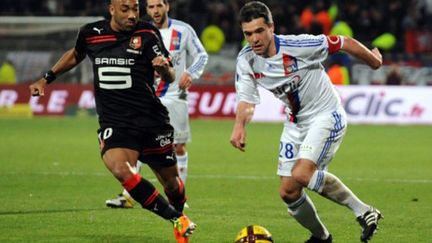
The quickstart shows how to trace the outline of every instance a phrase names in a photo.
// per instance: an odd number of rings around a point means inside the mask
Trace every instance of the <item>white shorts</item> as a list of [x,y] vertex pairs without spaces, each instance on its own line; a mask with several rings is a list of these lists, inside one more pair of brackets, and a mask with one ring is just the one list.
[[312,122],[306,126],[304,126],[289,122],[285,122],[283,131],[281,136],[279,150],[279,160],[277,174],[280,176],[291,176],[291,171],[295,163],[299,159],[307,159],[313,161],[320,170],[327,170],[328,165],[338,149],[346,132],[347,125],[345,112],[342,108],[336,111],[328,114],[321,114],[314,118]]
[[167,109],[169,113],[170,123],[174,129],[174,144],[178,144],[187,143],[191,141],[191,135],[189,122],[188,105],[187,101],[168,97],[162,97],[160,99],[162,103]]

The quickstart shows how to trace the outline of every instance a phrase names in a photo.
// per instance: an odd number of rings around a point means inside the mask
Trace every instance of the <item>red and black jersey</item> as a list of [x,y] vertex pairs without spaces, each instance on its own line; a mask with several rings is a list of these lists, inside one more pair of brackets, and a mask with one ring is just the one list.
[[163,55],[168,58],[170,53],[165,49],[158,29],[147,23],[139,22],[133,31],[125,32],[116,32],[111,29],[109,21],[105,20],[85,25],[80,29],[75,46],[77,52],[88,56],[93,64],[94,80],[94,91],[99,122],[101,127],[115,127],[144,128],[169,125],[169,119],[167,109],[162,105],[153,88],[155,70],[152,66],[152,60],[159,55]]

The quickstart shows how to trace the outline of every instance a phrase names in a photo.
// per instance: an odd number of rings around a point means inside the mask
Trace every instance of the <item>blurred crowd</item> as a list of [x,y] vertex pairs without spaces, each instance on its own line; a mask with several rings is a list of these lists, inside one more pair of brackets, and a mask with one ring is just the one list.
[[[386,66],[373,73],[359,65],[343,53],[331,56],[325,64],[327,70],[333,82],[340,85],[369,83],[373,84],[412,85],[432,85],[432,0],[388,0],[384,1],[372,0],[261,0],[268,5],[272,12],[275,23],[275,32],[279,34],[298,34],[302,33],[319,34],[339,34],[354,37],[370,47],[379,47],[383,54]],[[232,82],[233,70],[227,70],[231,65],[225,65],[242,46],[244,39],[238,24],[237,15],[241,7],[250,0],[168,0],[170,4],[170,17],[179,19],[188,23],[196,30],[208,52],[214,54],[201,79],[205,82],[225,83]],[[108,16],[108,5],[111,0],[0,0],[0,16]],[[59,36],[33,36],[32,46],[39,50],[45,50],[46,43],[50,43],[47,47],[66,48],[61,43],[71,45],[71,42],[52,43],[47,41]],[[8,49],[6,43],[26,43],[25,36],[16,38],[12,41],[0,42],[7,53]],[[34,60],[27,56],[13,55],[14,62],[20,64],[24,60]],[[145,15],[144,0],[140,0],[141,4],[141,12]],[[9,70],[6,61],[0,73]],[[27,70],[31,64],[21,64],[21,69]],[[40,64],[42,53],[36,58]],[[77,80],[84,79],[77,74]],[[65,40],[74,40],[65,36]]]
[[[285,34],[310,33],[314,34],[323,33],[328,34],[337,23],[342,22],[347,25],[354,37],[368,43],[372,42],[376,38],[385,33],[390,33],[397,40],[402,39],[405,31],[409,29],[423,30],[432,28],[432,0],[388,0],[384,1],[370,0],[319,0],[315,1],[293,0],[288,1],[272,0],[263,1],[272,9],[276,25],[276,33]],[[171,0],[171,16],[185,21],[191,24],[199,35],[208,25],[216,25],[224,32],[226,42],[242,41],[243,37],[238,26],[236,17],[239,10],[247,0]],[[0,15],[31,16],[95,16],[106,15],[109,0],[2,0],[0,4]],[[397,41],[394,48],[400,51],[403,47],[403,42]]]

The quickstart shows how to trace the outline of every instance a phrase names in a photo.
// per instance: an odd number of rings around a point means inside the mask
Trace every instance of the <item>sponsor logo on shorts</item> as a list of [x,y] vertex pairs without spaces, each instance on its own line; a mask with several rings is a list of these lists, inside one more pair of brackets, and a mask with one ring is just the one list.
[[163,147],[172,143],[171,136],[172,138],[172,134],[170,132],[169,134],[159,135],[160,136],[156,137],[156,141],[159,141],[161,147]]
[[309,145],[304,145],[303,143],[300,147],[301,152],[302,151],[306,151],[311,152],[313,149],[313,147]]

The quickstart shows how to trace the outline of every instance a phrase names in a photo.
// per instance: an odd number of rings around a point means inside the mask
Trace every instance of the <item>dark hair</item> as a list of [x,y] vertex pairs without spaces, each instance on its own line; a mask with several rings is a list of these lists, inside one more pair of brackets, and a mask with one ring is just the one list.
[[264,18],[265,23],[268,24],[272,24],[273,20],[272,15],[269,9],[264,3],[257,1],[253,1],[246,3],[241,9],[239,15],[239,23],[241,24],[245,22],[249,22],[255,19],[262,18],[260,17]]
[[[168,0],[163,0],[163,3],[167,5],[169,3]],[[144,6],[147,7],[147,0],[144,1]]]

